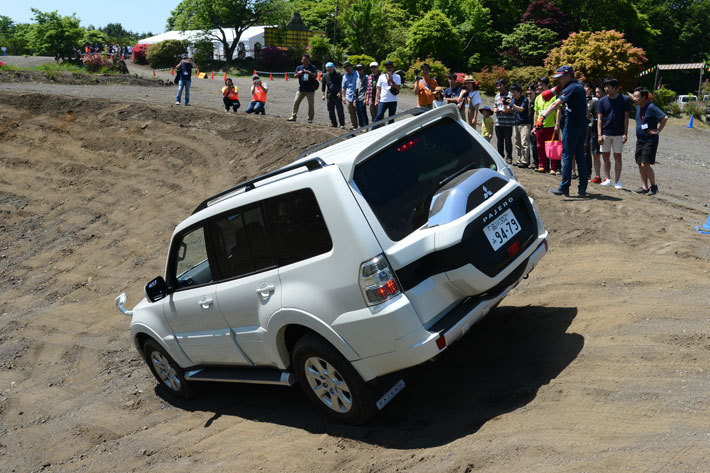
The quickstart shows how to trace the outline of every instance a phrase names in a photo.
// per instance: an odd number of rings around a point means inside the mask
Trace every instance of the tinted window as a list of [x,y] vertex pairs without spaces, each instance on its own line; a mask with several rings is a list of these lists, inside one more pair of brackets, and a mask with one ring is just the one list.
[[239,209],[216,220],[211,227],[211,231],[215,249],[216,261],[221,277],[225,279],[247,274],[274,266],[274,261],[269,246],[260,205],[248,208]]
[[212,281],[212,275],[207,256],[204,233],[204,229],[200,227],[189,232],[183,235],[177,249],[173,266],[176,269],[175,274],[175,280],[178,287],[187,287],[197,285],[206,284]]
[[390,239],[397,242],[427,222],[431,198],[441,186],[441,181],[465,167],[470,169],[483,168],[498,169],[491,156],[461,125],[449,118],[445,118],[398,141],[361,164],[355,169],[354,180]]
[[264,207],[269,229],[269,235],[278,264],[282,266],[306,259],[330,251],[332,243],[329,233],[313,192],[309,188],[275,197],[264,201]]

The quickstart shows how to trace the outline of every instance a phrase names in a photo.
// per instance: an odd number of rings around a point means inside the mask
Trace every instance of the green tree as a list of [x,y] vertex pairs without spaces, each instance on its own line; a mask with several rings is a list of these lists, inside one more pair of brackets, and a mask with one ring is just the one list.
[[8,38],[12,36],[14,31],[15,26],[13,21],[9,16],[0,15],[0,37],[4,38]]
[[682,32],[679,38],[680,42],[683,46],[683,56],[684,60],[703,61],[707,56],[710,49],[710,1],[705,0],[703,1],[695,1],[690,4],[686,21],[682,28]]
[[202,30],[203,39],[213,39],[221,42],[226,58],[226,68],[230,67],[232,60],[233,54],[245,30],[250,27],[259,24],[268,19],[273,12],[274,3],[270,0],[182,0],[171,14],[167,24],[173,24],[176,30],[189,30],[193,29]]
[[344,33],[344,38],[350,53],[365,54],[376,57],[383,57],[389,52],[405,44],[403,40],[406,36],[406,13],[397,6],[385,0],[362,0],[354,3],[343,13]]
[[558,34],[553,30],[539,27],[533,22],[520,23],[511,33],[503,36],[502,44],[504,60],[504,64],[508,67],[519,66],[541,66],[545,58],[549,52],[560,44],[558,40]]
[[464,18],[459,22],[457,27],[459,34],[463,41],[462,56],[468,58],[464,66],[470,69],[478,70],[485,65],[492,65],[499,62],[499,57],[497,56],[499,40],[499,33],[493,30],[490,10],[479,0],[463,0],[460,2]]
[[461,44],[459,34],[445,15],[437,8],[426,13],[422,18],[411,25],[407,36],[406,47],[411,57],[424,59],[430,56],[440,60],[446,64],[454,64],[460,59]]
[[631,44],[622,33],[613,30],[596,32],[584,31],[573,33],[557,48],[553,50],[545,60],[545,65],[549,71],[566,64],[572,65],[579,77],[597,83],[608,77],[616,77],[622,85],[629,88],[636,83],[636,76],[641,70],[646,58],[645,51]]
[[149,46],[146,55],[147,63],[153,68],[165,68],[173,66],[178,63],[180,57],[187,49],[188,45],[188,41],[184,40],[166,40]]
[[84,32],[82,43],[85,44],[108,44],[108,38],[106,34],[101,31],[97,30],[88,30]]
[[56,55],[63,60],[71,56],[74,47],[79,45],[83,37],[84,31],[80,26],[80,21],[74,13],[70,16],[60,16],[57,11],[51,12],[43,12],[33,8],[34,17],[35,23],[32,28],[28,38],[29,42],[29,46],[36,55]]

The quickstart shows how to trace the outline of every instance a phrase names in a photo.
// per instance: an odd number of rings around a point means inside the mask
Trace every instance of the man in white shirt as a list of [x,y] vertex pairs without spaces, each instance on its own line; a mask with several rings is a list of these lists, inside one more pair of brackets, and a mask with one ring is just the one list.
[[380,120],[384,118],[385,111],[388,111],[388,116],[392,116],[396,113],[397,103],[397,96],[400,92],[401,82],[400,76],[394,73],[394,65],[392,61],[386,61],[384,65],[386,72],[378,78],[375,104],[378,108],[377,114],[374,121]]

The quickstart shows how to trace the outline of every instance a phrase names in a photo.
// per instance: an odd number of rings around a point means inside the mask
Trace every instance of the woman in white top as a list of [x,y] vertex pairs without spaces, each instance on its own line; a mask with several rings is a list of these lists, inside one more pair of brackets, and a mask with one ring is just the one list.
[[477,125],[477,123],[479,108],[482,104],[480,93],[478,91],[478,82],[474,80],[471,75],[465,77],[463,84],[464,85],[459,100],[460,104],[463,101],[465,105],[465,114],[467,122],[475,129]]

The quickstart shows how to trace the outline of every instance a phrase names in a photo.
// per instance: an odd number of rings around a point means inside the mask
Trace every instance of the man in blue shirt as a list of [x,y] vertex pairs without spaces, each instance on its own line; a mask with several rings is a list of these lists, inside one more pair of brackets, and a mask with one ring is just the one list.
[[642,87],[638,87],[634,90],[633,99],[637,106],[636,111],[636,133],[637,139],[635,155],[635,159],[638,166],[642,183],[641,187],[633,192],[640,194],[657,194],[658,190],[655,180],[655,174],[651,166],[654,164],[659,140],[659,135],[668,120],[668,116],[661,110],[649,101],[649,93],[647,89]]
[[175,68],[177,74],[179,78],[179,85],[176,97],[176,105],[179,105],[183,89],[185,92],[184,106],[189,106],[190,95],[191,77],[193,67],[197,67],[195,63],[190,59],[188,54],[182,54],[181,60]]
[[564,103],[565,107],[565,125],[562,132],[562,142],[563,146],[562,159],[562,179],[560,185],[557,189],[549,189],[552,194],[569,196],[569,190],[571,182],[572,164],[572,159],[576,160],[579,175],[578,184],[578,197],[587,197],[586,191],[588,181],[584,145],[587,125],[586,114],[587,110],[586,103],[586,94],[584,88],[575,80],[572,66],[566,65],[558,68],[553,78],[558,78],[557,90],[562,90],[557,99],[545,110],[541,113],[538,121],[542,122],[547,115]]
[[310,63],[310,57],[307,53],[302,55],[302,65],[297,67],[294,75],[299,81],[299,88],[294,100],[291,117],[286,121],[295,121],[302,100],[306,98],[308,102],[308,123],[312,123],[314,118],[314,94],[319,86],[317,75],[318,71],[316,67]]
[[[600,185],[609,186],[613,184],[616,189],[621,189],[620,177],[622,168],[622,158],[623,146],[627,141],[629,117],[631,109],[631,102],[627,96],[618,92],[618,81],[614,78],[607,78],[604,82],[604,88],[607,94],[599,100],[597,107],[598,126],[598,141],[601,148],[605,178]],[[610,156],[613,151],[615,162],[615,172],[614,181],[612,182],[610,176],[611,167]]]
[[514,126],[513,130],[514,144],[517,156],[517,160],[514,166],[526,168],[530,165],[530,145],[531,123],[529,112],[529,99],[522,94],[522,86],[517,82],[512,84],[510,89],[513,99],[511,106],[514,112]]
[[343,64],[345,72],[342,79],[342,100],[344,105],[347,105],[348,112],[350,116],[351,124],[351,129],[358,129],[358,124],[355,101],[356,101],[358,74],[354,71],[353,66],[348,60]]

